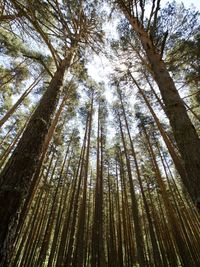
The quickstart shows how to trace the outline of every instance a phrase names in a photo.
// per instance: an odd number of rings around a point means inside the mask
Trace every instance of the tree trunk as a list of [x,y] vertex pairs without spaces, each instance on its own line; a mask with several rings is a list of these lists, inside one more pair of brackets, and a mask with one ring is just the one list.
[[150,213],[149,207],[147,202],[143,187],[142,182],[139,166],[137,160],[137,158],[133,142],[131,138],[128,122],[125,110],[123,101],[122,96],[120,91],[118,91],[119,96],[122,108],[122,111],[125,122],[126,127],[128,135],[131,148],[131,150],[135,165],[137,176],[138,181],[140,186],[141,193],[146,213],[149,226],[150,235],[151,239],[153,252],[155,264],[156,267],[160,267],[163,266],[159,251],[158,245],[157,244],[156,235],[154,230],[153,223]]
[[44,142],[50,126],[51,125],[52,117],[55,111],[59,98],[64,75],[65,69],[70,66],[72,56],[71,53],[69,57],[64,59],[57,70],[40,102],[31,119],[23,135],[11,157],[0,176],[0,180],[2,181],[2,185],[0,189],[0,216],[2,219],[0,227],[0,266],[7,267],[12,249],[13,238],[15,234],[15,227],[18,215],[23,202],[27,195],[31,186],[32,179],[41,155]]
[[137,82],[134,78],[130,72],[130,75],[136,85],[146,104],[150,112],[153,117],[163,139],[173,160],[175,166],[177,170],[180,175],[182,180],[186,180],[187,179],[187,175],[183,165],[179,157],[176,153],[174,147],[173,147],[169,138],[167,134],[164,130],[156,114],[150,104],[145,94]]
[[90,111],[88,111],[89,122],[88,123],[88,132],[87,141],[86,154],[84,168],[84,174],[82,178],[83,180],[83,192],[81,201],[80,206],[80,210],[77,227],[77,233],[76,248],[73,257],[73,266],[76,267],[82,267],[84,262],[85,244],[85,235],[86,217],[86,213],[87,209],[86,205],[87,199],[87,185],[88,177],[89,159],[90,151],[91,133],[92,129],[93,109],[94,93],[92,93],[92,95]]
[[[86,121],[86,125],[83,143],[80,155],[77,171],[75,178],[72,194],[70,200],[68,211],[68,213],[66,216],[66,220],[64,223],[64,225],[61,237],[61,241],[58,254],[57,265],[60,266],[70,266],[72,265],[73,257],[73,250],[75,250],[75,241],[76,235],[75,236],[76,227],[77,223],[78,225],[78,212],[79,200],[81,192],[81,188],[82,178],[84,175],[84,163],[86,151],[86,147],[88,132],[88,126],[89,120],[88,115]],[[66,235],[68,239],[68,245],[66,241]],[[69,231],[69,225],[71,222],[71,227]]]
[[97,140],[97,158],[96,179],[94,207],[94,215],[92,229],[92,245],[91,262],[91,266],[94,267],[104,267],[105,265],[104,251],[103,238],[103,147],[102,126],[100,126],[100,105],[99,103],[98,115],[98,119]]
[[128,8],[123,1],[118,1],[119,4],[122,11],[134,30],[138,34],[138,38],[139,38],[146,53],[149,62],[153,71],[155,80],[160,90],[162,97],[164,103],[166,108],[166,113],[169,119],[174,135],[176,141],[186,169],[187,173],[187,179],[183,180],[183,182],[189,193],[194,202],[198,205],[200,201],[200,141],[193,125],[190,120],[183,102],[179,95],[179,94],[171,77],[170,76],[165,64],[160,55],[156,49],[149,35],[145,30],[142,24],[138,20],[138,19],[132,16]]
[[195,260],[190,254],[190,247],[185,240],[185,237],[183,236],[181,226],[176,214],[175,215],[174,209],[169,199],[165,183],[163,182],[159,168],[154,151],[148,135],[146,129],[144,125],[142,125],[143,132],[148,145],[147,149],[149,153],[151,162],[152,162],[152,170],[154,171],[156,180],[160,190],[168,221],[169,225],[170,232],[171,232],[178,251],[179,253],[179,258],[182,263],[183,267],[189,266],[193,267],[197,266],[198,264],[196,265]]
[[6,113],[0,120],[0,129],[3,125],[17,109],[21,104],[23,101],[35,87],[40,81],[41,80],[42,72],[37,79],[32,83],[20,97],[16,102]]
[[147,263],[146,262],[144,250],[144,243],[142,229],[140,223],[140,219],[138,203],[134,186],[132,176],[130,161],[127,151],[125,139],[122,127],[122,124],[121,119],[119,114],[118,113],[118,118],[121,136],[122,141],[126,160],[127,169],[129,181],[132,208],[133,218],[135,229],[136,240],[137,252],[137,259],[140,267],[145,267]]

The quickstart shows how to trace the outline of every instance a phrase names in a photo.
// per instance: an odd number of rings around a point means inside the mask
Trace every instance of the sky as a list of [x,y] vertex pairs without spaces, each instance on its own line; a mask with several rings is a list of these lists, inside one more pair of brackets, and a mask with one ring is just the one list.
[[[176,1],[179,2],[183,2],[186,7],[190,7],[192,3],[199,11],[200,9],[200,0],[191,0],[193,1],[187,0],[184,0],[180,1]],[[168,2],[170,0],[161,0],[161,4],[164,4]]]
[[[104,82],[105,84],[105,96],[109,104],[112,104],[113,100],[113,90],[115,90],[110,87],[109,80],[109,74],[110,76],[113,71],[116,63],[112,63],[104,54],[99,54],[101,55],[95,55],[91,58],[91,62],[87,65],[88,73],[96,82]],[[106,35],[111,38],[116,38],[116,31],[117,21],[113,21],[111,25],[110,22],[106,24],[104,24],[104,30],[106,31]],[[177,2],[183,2],[186,8],[187,8],[191,7],[192,3],[200,12],[200,0],[191,0],[193,1],[185,0],[179,1],[177,0]],[[111,139],[112,139],[114,135],[114,130],[113,132],[112,127],[109,127],[109,135]],[[168,0],[161,0],[161,7],[166,5],[165,4],[170,1]],[[131,104],[135,102],[134,98],[131,102]],[[109,121],[113,121],[111,117]],[[108,115],[111,116],[112,118],[112,115]]]
[[[87,65],[89,75],[98,82],[107,81],[108,81],[108,76],[112,73],[113,67],[111,62],[105,56],[100,54],[101,55],[94,55],[90,64]],[[113,22],[111,23],[113,24],[106,24],[104,27],[106,31],[106,34],[110,37],[115,37],[116,35],[116,27],[117,23]],[[177,2],[183,2],[183,4],[188,8],[192,6],[190,5],[194,5],[200,12],[200,0],[195,0],[189,1],[191,0],[185,0],[179,1],[177,0]],[[165,6],[166,3],[171,1],[167,0],[161,0],[161,6]],[[110,96],[109,99],[111,96],[110,94]]]

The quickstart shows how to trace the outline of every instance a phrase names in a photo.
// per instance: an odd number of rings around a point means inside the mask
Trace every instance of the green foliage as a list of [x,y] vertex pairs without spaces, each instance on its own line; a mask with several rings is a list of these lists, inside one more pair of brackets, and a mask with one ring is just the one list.
[[21,50],[25,49],[24,48],[24,46],[22,42],[17,36],[13,34],[8,31],[1,28],[0,29],[0,52],[11,56],[15,57],[19,55],[20,55]]
[[166,6],[159,11],[159,15],[157,19],[156,27],[150,33],[154,43],[158,49],[165,49],[165,53],[166,52],[173,47],[174,47],[181,41],[179,40],[190,39],[199,31],[200,13],[193,8],[185,8],[183,3],[180,4],[175,1],[166,4]]
[[177,73],[183,72],[185,76],[185,81],[190,84],[197,85],[197,87],[200,81],[200,34],[197,34],[192,37],[194,38],[188,40],[188,37],[187,39],[179,40],[179,41],[176,46],[174,46],[168,54],[168,62],[170,71]]

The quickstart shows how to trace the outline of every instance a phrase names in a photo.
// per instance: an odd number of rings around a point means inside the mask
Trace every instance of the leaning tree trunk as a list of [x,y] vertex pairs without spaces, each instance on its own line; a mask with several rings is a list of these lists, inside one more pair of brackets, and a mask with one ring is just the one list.
[[120,130],[121,137],[125,155],[127,168],[129,182],[131,199],[131,204],[133,216],[133,220],[135,229],[135,233],[137,252],[137,260],[139,264],[140,267],[145,267],[147,264],[145,257],[144,247],[144,243],[142,229],[140,222],[140,216],[139,211],[138,202],[135,190],[136,190],[133,183],[131,168],[129,156],[127,150],[124,133],[123,134],[122,124],[119,112],[118,114],[118,119]]
[[172,159],[177,170],[180,175],[182,180],[186,180],[187,179],[187,175],[184,167],[180,159],[170,141],[169,137],[165,131],[164,130],[157,116],[149,102],[145,94],[137,82],[134,78],[130,72],[130,75],[131,77],[138,89],[145,102],[145,103],[149,110],[158,128],[167,148]]
[[0,120],[0,129],[4,124],[13,114],[22,103],[24,100],[30,93],[41,80],[43,72],[42,72],[36,80],[34,80],[34,81],[26,90],[20,97],[16,102],[6,113]]
[[160,90],[162,97],[164,103],[166,108],[166,113],[169,119],[174,135],[178,147],[182,158],[184,163],[187,174],[187,178],[183,182],[189,193],[194,202],[198,205],[200,201],[200,140],[197,134],[193,125],[190,120],[183,102],[169,73],[164,62],[161,57],[159,53],[156,49],[149,35],[145,30],[143,26],[136,17],[132,16],[128,8],[124,3],[124,1],[118,1],[120,7],[125,16],[131,25],[133,29],[137,34],[141,42],[142,46],[145,51],[153,72],[155,80]]
[[141,175],[139,167],[135,149],[134,146],[131,136],[128,122],[121,93],[120,90],[118,92],[121,105],[122,109],[122,113],[124,118],[126,128],[128,135],[130,145],[133,158],[135,165],[136,172],[137,176],[137,180],[138,180],[145,209],[149,226],[150,238],[151,238],[153,254],[154,262],[156,267],[160,267],[163,266],[161,257],[159,251],[159,249],[156,238],[156,234],[154,230],[153,223],[151,216],[150,211],[145,194],[142,182]]
[[82,199],[80,205],[80,211],[77,228],[77,235],[76,246],[73,258],[73,266],[76,267],[82,267],[84,262],[85,242],[85,236],[86,218],[86,214],[87,206],[86,208],[87,198],[87,187],[88,175],[89,161],[90,151],[91,135],[92,125],[93,113],[93,109],[94,93],[93,91],[92,95],[90,111],[88,111],[89,116],[88,129],[87,143],[86,154],[84,170],[83,181],[83,188]]
[[98,116],[97,138],[97,144],[96,175],[95,195],[94,198],[94,211],[92,227],[92,237],[91,244],[92,242],[91,255],[91,266],[94,267],[104,267],[105,265],[104,249],[103,240],[103,133],[102,126],[100,120],[100,105],[99,103]]
[[50,127],[53,115],[55,111],[59,98],[63,80],[65,70],[70,66],[72,55],[70,55],[63,60],[54,75],[48,87],[32,117],[23,135],[11,157],[5,167],[0,176],[0,180],[2,183],[0,190],[0,216],[1,220],[0,229],[0,266],[6,267],[8,264],[12,248],[13,241],[17,222],[17,218],[23,203],[28,193],[31,186],[32,178],[39,162],[46,136]]

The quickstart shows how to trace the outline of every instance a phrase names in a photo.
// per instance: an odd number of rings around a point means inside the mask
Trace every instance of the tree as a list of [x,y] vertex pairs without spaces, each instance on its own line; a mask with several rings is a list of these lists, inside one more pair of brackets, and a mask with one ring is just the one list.
[[99,97],[98,117],[97,138],[97,148],[96,171],[96,182],[95,187],[94,214],[92,232],[92,251],[91,266],[98,267],[105,266],[105,256],[104,247],[103,216],[103,210],[104,204],[103,206],[104,201],[103,200],[104,184],[103,180],[104,176],[103,177],[104,171],[104,153],[105,135],[105,131],[104,126],[105,128],[106,107],[105,98]]
[[[112,267],[120,266],[177,267],[200,266],[200,220],[198,211],[182,185],[181,180],[187,180],[187,175],[171,129],[166,116],[167,110],[154,79],[153,68],[148,60],[137,33],[131,30],[130,22],[122,18],[118,28],[119,33],[110,50],[106,43],[103,50],[101,44],[103,38],[102,23],[106,18],[107,5],[100,6],[100,1],[44,0],[31,1],[5,0],[0,5],[1,34],[0,38],[2,81],[2,93],[8,94],[8,101],[2,97],[2,119],[4,123],[0,130],[0,167],[2,171],[0,178],[0,215],[4,216],[0,225],[1,251],[0,265],[5,267],[28,266],[49,266]],[[137,18],[137,23],[142,22],[151,39],[155,54],[166,59],[167,66],[171,66],[169,53],[188,38],[192,41],[198,27],[197,22],[198,14],[185,10],[183,6],[172,3],[166,8],[158,9],[159,1],[119,1],[127,4],[133,3],[132,10]],[[115,60],[113,72],[107,84],[107,72],[100,83],[96,82],[93,71],[87,70],[94,54],[103,53],[111,60]],[[184,70],[180,68],[180,72],[173,70],[172,74],[175,82],[184,85],[185,94],[189,89],[184,82]],[[154,5],[149,11],[150,19],[145,18],[141,12],[144,8],[143,2]],[[185,66],[192,70],[191,59],[186,50]],[[41,80],[32,92],[28,85]],[[172,29],[167,34],[167,28]],[[178,58],[176,64],[181,63]]]
[[[179,95],[174,82],[170,76],[165,63],[162,58],[167,36],[167,32],[164,34],[161,46],[156,45],[157,41],[156,36],[162,37],[159,34],[159,29],[158,16],[160,8],[160,0],[154,1],[151,6],[151,12],[149,18],[146,23],[144,16],[145,2],[143,1],[136,2],[132,1],[124,1],[118,0],[117,4],[119,8],[123,13],[126,18],[137,35],[145,52],[156,82],[160,90],[164,104],[165,104],[166,112],[170,122],[177,144],[187,172],[187,179],[182,180],[195,204],[199,201],[199,194],[200,190],[199,185],[200,176],[199,175],[200,161],[199,157],[200,149],[200,140],[188,116],[182,100]],[[169,6],[170,11],[171,6]]]
[[[51,124],[53,115],[55,111],[60,95],[65,72],[71,65],[74,57],[77,53],[79,42],[91,45],[93,38],[100,38],[102,34],[94,35],[96,30],[94,17],[95,13],[88,7],[84,10],[82,5],[75,7],[71,2],[71,6],[64,3],[61,4],[66,7],[68,14],[71,19],[68,23],[74,23],[72,27],[65,23],[68,21],[65,14],[60,13],[60,6],[51,6],[50,16],[57,11],[59,21],[62,21],[60,32],[62,33],[61,39],[64,43],[62,53],[63,59],[61,60],[59,55],[52,43],[51,39],[44,32],[39,23],[40,19],[36,14],[32,12],[32,6],[26,6],[13,0],[14,7],[22,12],[25,17],[37,31],[50,50],[57,69],[52,78],[49,85],[25,130],[16,148],[1,174],[0,178],[2,186],[0,192],[1,205],[0,212],[4,220],[1,225],[0,236],[1,265],[6,266],[10,258],[9,253],[11,252],[12,242],[14,235],[17,216],[24,201],[28,193],[32,183],[36,182],[32,179],[40,159],[46,135]],[[90,25],[94,25],[94,28],[90,28]],[[65,30],[68,34],[66,38]],[[63,23],[63,15],[65,18]]]

